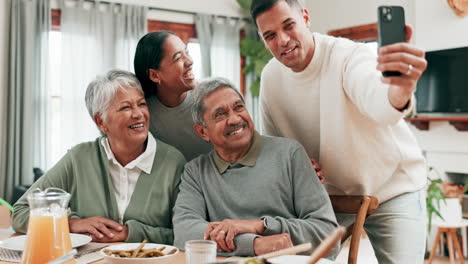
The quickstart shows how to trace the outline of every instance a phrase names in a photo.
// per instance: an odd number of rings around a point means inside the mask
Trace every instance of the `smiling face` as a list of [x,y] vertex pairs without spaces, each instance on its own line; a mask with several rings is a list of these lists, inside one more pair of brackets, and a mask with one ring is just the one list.
[[135,88],[130,88],[128,89],[118,89],[105,112],[105,117],[103,118],[98,114],[95,115],[96,122],[103,133],[106,134],[110,142],[118,142],[124,146],[133,146],[143,144],[148,136],[149,122],[149,113],[145,98],[142,92]]
[[299,10],[299,7],[291,7],[284,1],[279,1],[269,9],[257,16],[256,21],[258,27],[259,33],[268,49],[281,63],[297,72],[304,70],[311,60],[314,52],[314,44],[312,36],[309,30],[310,22],[308,11],[305,9]]
[[150,69],[150,78],[153,82],[158,83],[158,89],[165,90],[166,92],[180,94],[192,89],[195,87],[196,83],[192,68],[193,61],[189,54],[186,46],[179,37],[173,35],[169,35],[164,42],[163,47],[164,55],[161,61],[158,69]]
[[203,139],[211,142],[218,153],[223,152],[235,152],[245,150],[249,148],[253,135],[254,129],[254,125],[244,103],[238,94],[233,90],[229,88],[220,88],[207,96],[203,101],[205,110],[203,115],[203,119],[206,126],[199,125],[195,125],[195,132]]

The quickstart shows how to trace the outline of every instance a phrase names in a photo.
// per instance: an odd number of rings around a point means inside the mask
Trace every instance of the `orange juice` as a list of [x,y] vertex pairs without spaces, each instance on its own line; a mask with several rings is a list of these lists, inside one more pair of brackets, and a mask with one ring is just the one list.
[[[32,209],[30,215],[25,250],[23,253],[23,263],[28,264],[44,264],[48,262],[64,255],[72,250],[69,231],[68,220],[66,211],[62,210],[56,213],[45,213]],[[76,263],[74,259],[65,263],[72,264]]]

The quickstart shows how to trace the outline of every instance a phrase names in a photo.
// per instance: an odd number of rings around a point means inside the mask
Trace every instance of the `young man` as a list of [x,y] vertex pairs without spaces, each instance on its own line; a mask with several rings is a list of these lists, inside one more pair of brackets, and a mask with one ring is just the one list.
[[[373,245],[379,263],[422,263],[425,248],[426,220],[424,187],[426,182],[426,172],[424,160],[415,138],[402,118],[410,111],[414,103],[413,94],[418,80],[426,67],[423,51],[407,43],[400,43],[380,48],[378,58],[368,45],[309,32],[310,19],[308,11],[300,6],[296,0],[252,0],[251,13],[263,41],[274,57],[263,70],[260,96],[264,127],[267,134],[292,138],[303,144],[310,158],[320,161],[329,194],[363,194],[377,196],[380,201],[379,209],[366,221],[365,228]],[[385,78],[381,77],[381,71],[400,71],[402,76]],[[337,215],[338,222],[347,225],[351,220],[349,216]],[[407,26],[407,40],[411,35],[411,28]]]
[[[239,255],[246,256],[259,255],[310,241],[315,249],[337,225],[329,197],[316,176],[303,147],[297,141],[284,138],[261,136],[254,130],[254,126],[241,95],[228,81],[220,78],[201,82],[194,91],[194,109],[193,114],[196,134],[213,145],[213,152],[202,155],[188,163],[183,174],[173,219],[175,240],[174,244],[182,249],[186,241],[196,239],[210,239],[216,241],[223,255]],[[332,251],[330,257],[336,256],[339,246]]]

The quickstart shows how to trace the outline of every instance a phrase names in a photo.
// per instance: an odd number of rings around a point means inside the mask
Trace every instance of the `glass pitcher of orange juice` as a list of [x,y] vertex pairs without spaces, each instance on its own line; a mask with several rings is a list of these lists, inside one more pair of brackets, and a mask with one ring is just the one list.
[[[63,190],[56,188],[49,188],[43,191],[37,188],[30,193],[27,197],[29,203],[30,211],[25,250],[23,254],[22,264],[45,264],[55,259],[64,255],[72,249],[71,244],[67,214],[68,204],[71,195]],[[65,263],[74,264],[76,260],[72,260]]]

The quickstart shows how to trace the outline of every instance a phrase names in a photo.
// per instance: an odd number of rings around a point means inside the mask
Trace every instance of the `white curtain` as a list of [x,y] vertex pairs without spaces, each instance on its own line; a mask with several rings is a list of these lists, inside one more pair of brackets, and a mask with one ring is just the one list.
[[54,144],[50,144],[51,152],[56,155],[49,160],[48,166],[51,166],[73,146],[82,142],[93,140],[99,135],[99,131],[87,111],[84,98],[88,83],[97,76],[103,74],[109,70],[116,68],[133,71],[133,59],[137,41],[147,32],[146,21],[147,8],[134,6],[110,4],[102,4],[98,1],[94,2],[86,2],[82,1],[62,2],[61,29],[61,57],[60,88],[58,114],[54,121],[50,135],[53,140]]
[[49,0],[16,0],[10,2],[10,27],[8,87],[6,88],[7,102],[6,110],[5,137],[2,133],[1,152],[6,154],[0,162],[0,197],[11,199],[13,187],[22,184],[30,184],[33,180],[33,167],[42,166],[46,155],[43,147],[45,143],[45,117],[46,109],[44,104],[46,81],[45,74],[47,63],[47,47],[48,33],[50,29],[50,11]]
[[239,18],[225,18],[215,17],[213,20],[213,33],[211,49],[211,73],[213,77],[218,77],[218,76],[226,78],[233,82],[236,88],[240,89],[240,26],[241,24]]
[[213,15],[201,14],[195,14],[195,25],[200,46],[201,59],[202,69],[202,78],[207,78],[211,76],[211,50],[213,30],[212,22],[214,17]]

